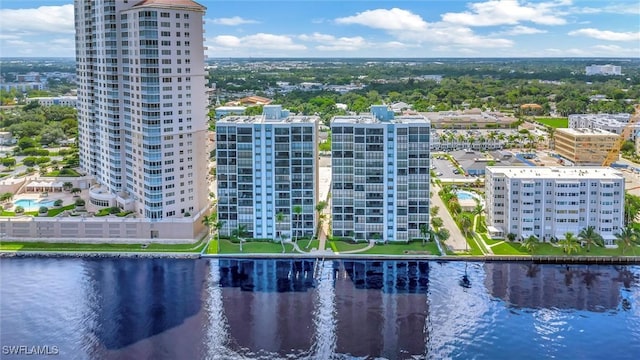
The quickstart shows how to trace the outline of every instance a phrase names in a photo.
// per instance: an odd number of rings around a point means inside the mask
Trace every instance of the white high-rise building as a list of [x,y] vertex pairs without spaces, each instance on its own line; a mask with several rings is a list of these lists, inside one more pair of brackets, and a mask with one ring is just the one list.
[[355,116],[337,116],[331,121],[332,137],[332,236],[354,238],[358,240],[405,241],[422,237],[420,229],[423,226],[429,227],[430,131],[430,121],[421,115],[394,116],[393,112],[383,105],[371,107],[371,114],[363,114]]
[[258,116],[241,116],[229,115],[216,122],[216,146],[218,205],[218,217],[224,224],[220,234],[229,235],[243,225],[247,237],[271,239],[277,240],[283,237],[290,239],[303,236],[313,236],[316,230],[317,216],[315,209],[318,197],[318,169],[317,132],[319,120],[318,116],[293,116],[279,105],[264,105],[263,114]]
[[207,112],[206,107],[203,32],[204,7],[190,0],[75,0],[76,54],[78,82],[78,108],[80,163],[82,169],[95,177],[97,184],[90,190],[90,201],[97,206],[116,206],[133,211],[140,217],[155,221],[200,215],[208,206]]
[[567,231],[577,236],[581,230],[589,226],[594,226],[596,231],[605,239],[606,244],[612,245],[616,234],[620,232],[624,225],[624,207],[625,179],[621,173],[611,168],[599,167],[487,167],[485,185],[487,223],[491,232],[505,236],[510,233],[516,234],[521,239],[534,235],[542,241],[548,241],[552,238],[563,239]]

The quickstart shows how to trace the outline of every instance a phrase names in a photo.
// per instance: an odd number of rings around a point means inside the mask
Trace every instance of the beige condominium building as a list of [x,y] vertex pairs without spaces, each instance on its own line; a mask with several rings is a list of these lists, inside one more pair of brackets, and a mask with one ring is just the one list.
[[611,148],[612,148],[619,135],[613,133],[605,130],[585,128],[560,128],[555,130],[554,138],[555,142],[555,150],[559,155],[577,165],[598,165],[602,164]]

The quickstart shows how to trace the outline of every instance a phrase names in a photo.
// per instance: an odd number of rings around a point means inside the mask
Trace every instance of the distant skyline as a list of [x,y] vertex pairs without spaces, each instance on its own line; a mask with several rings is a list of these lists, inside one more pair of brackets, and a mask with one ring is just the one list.
[[[479,1],[436,0],[393,1],[371,0],[349,1],[327,0],[269,1],[229,0],[208,1],[197,1],[206,7],[205,42],[209,58],[233,57],[467,57],[640,57],[640,2],[635,0],[610,1],[588,0],[556,0],[534,1],[501,0]],[[2,0],[0,11],[0,57],[74,57],[74,17],[72,1],[38,0]]]

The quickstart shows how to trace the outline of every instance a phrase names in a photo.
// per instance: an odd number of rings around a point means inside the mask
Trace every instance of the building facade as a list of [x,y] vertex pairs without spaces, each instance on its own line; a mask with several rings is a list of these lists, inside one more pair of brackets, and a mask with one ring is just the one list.
[[203,23],[204,7],[190,0],[150,0],[138,1],[116,0],[75,0],[76,52],[78,87],[77,107],[79,127],[80,165],[83,170],[94,176],[98,185],[91,188],[90,201],[97,206],[115,206],[134,211],[138,216],[154,221],[198,215],[207,210],[209,204],[207,179],[208,161],[206,150],[207,128],[203,35]]
[[605,130],[584,128],[557,128],[554,134],[555,151],[561,156],[576,165],[601,165],[619,137],[620,136]]
[[331,120],[332,140],[332,228],[333,236],[354,238],[358,240],[403,241],[421,237],[420,227],[429,225],[430,122],[424,116],[416,115],[395,117],[392,111],[385,106],[371,106],[372,113],[358,116],[337,116]]
[[564,238],[567,231],[577,236],[580,231],[589,226],[594,226],[596,231],[603,236],[607,245],[612,245],[616,235],[624,226],[624,206],[625,180],[621,173],[611,168],[597,167],[488,167],[486,171],[485,184],[487,224],[504,236],[510,233],[516,234],[518,238],[523,239],[533,235],[542,241]]
[[218,198],[218,218],[225,223],[220,233],[229,236],[241,226],[245,228],[246,237],[273,239],[293,239],[303,236],[311,236],[315,234],[317,219],[316,209],[318,193],[318,172],[317,131],[319,120],[318,116],[293,116],[279,105],[265,105],[261,116],[225,116],[216,123],[216,147]]
[[[572,114],[568,116],[568,128],[588,128],[605,130],[620,135],[630,120],[631,114],[621,113],[619,114]],[[634,140],[636,139],[636,131],[632,131],[629,139]],[[633,126],[636,130],[640,130],[640,124],[634,124]]]
[[63,106],[76,107],[77,103],[77,96],[58,96],[54,97],[41,97],[29,98],[28,101],[37,101],[40,106]]
[[586,75],[622,75],[621,70],[621,66],[612,65],[608,64],[606,65],[594,65],[586,66],[585,69]]

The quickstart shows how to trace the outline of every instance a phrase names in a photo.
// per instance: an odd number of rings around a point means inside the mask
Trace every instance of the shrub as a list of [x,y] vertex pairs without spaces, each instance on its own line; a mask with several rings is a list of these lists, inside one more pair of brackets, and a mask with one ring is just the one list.
[[30,167],[35,165],[37,160],[37,158],[32,156],[28,156],[30,157],[25,157],[23,160],[23,164],[26,166]]
[[36,159],[36,163],[38,164],[42,164],[47,163],[51,161],[50,157],[46,156],[41,156]]
[[38,211],[41,214],[48,213],[48,209],[49,210],[46,206],[41,206]]
[[121,211],[119,207],[115,206],[116,207],[110,207],[109,209],[109,213],[112,214],[117,214],[121,212],[119,211]]
[[54,202],[54,206],[58,206],[56,207],[62,206],[63,202],[61,199],[59,199]]
[[25,210],[24,209],[22,206],[16,206],[15,211],[16,214],[20,213],[24,213]]
[[78,199],[75,201],[75,205],[78,206],[85,206],[85,200],[81,199]]

